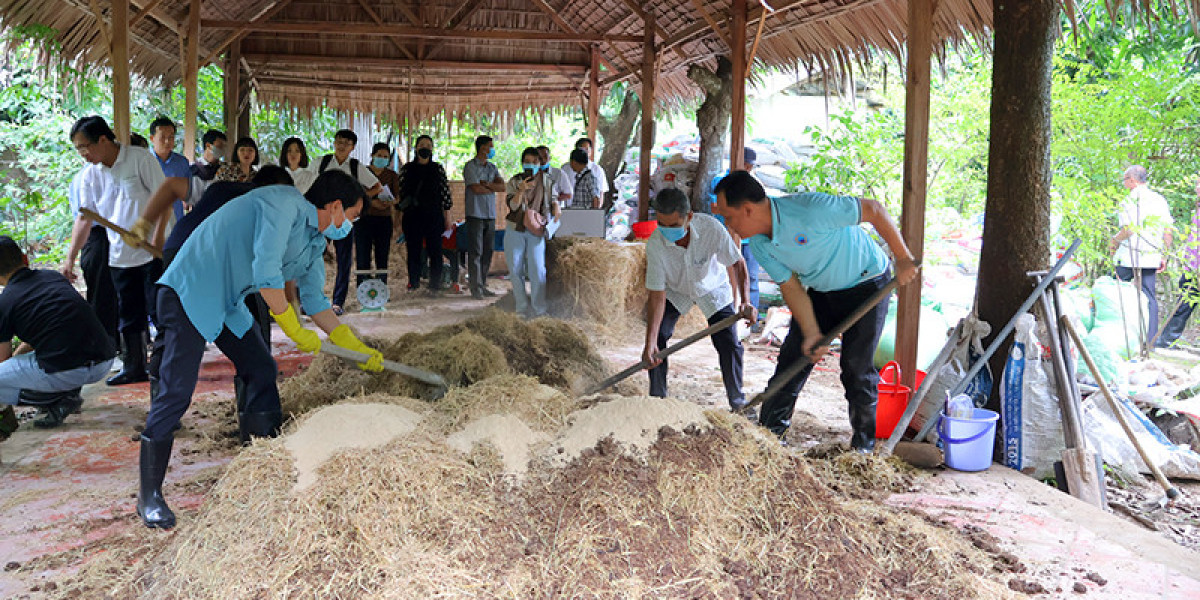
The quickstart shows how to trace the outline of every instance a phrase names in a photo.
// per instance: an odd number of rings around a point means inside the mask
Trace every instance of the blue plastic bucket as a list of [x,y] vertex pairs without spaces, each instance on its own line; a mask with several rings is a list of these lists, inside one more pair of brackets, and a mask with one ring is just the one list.
[[972,472],[986,470],[992,464],[995,431],[999,413],[985,409],[975,408],[973,418],[968,419],[952,418],[942,413],[939,425],[939,435],[943,445],[946,466],[956,470]]

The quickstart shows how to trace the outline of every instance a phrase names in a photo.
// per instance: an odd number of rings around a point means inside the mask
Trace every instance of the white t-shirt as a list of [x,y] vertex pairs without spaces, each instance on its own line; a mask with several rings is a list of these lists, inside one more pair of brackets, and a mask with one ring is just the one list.
[[[301,168],[293,170],[289,167],[284,167],[292,178],[295,186],[302,194],[306,193],[318,175],[310,163],[310,167],[306,168]],[[334,168],[335,159],[331,159],[330,168]],[[346,171],[348,172],[349,166],[347,163]],[[360,169],[365,168],[361,164]]]
[[714,218],[706,214],[694,213],[689,226],[691,237],[687,249],[667,240],[658,230],[651,236],[646,245],[646,289],[653,291],[665,291],[667,299],[683,315],[694,304],[698,304],[706,319],[733,302],[734,296],[727,268],[737,263],[742,257],[739,249],[724,226]]
[[[379,183],[378,179],[371,171],[369,167],[366,163],[360,163],[358,169],[357,177],[360,184],[366,189],[370,189]],[[348,157],[344,163],[338,163],[335,155],[326,155],[331,157],[325,171],[336,170],[340,170],[348,174],[353,175],[351,171],[351,160],[354,159]],[[310,168],[313,169],[314,179],[319,175],[320,164],[325,160],[322,158],[316,161],[315,165],[310,162]]]
[[[573,196],[575,177],[576,174],[572,168],[569,161],[560,168],[556,185],[555,194],[564,193]],[[593,161],[589,161],[587,167],[596,179],[596,190],[602,201],[605,195],[610,189],[604,169],[597,163]]]
[[89,163],[82,168],[72,180],[69,189],[69,197],[70,211],[73,218],[78,217],[80,208],[87,208],[106,218],[112,213],[115,199],[115,192],[111,177],[104,172],[99,165]]
[[[110,176],[115,190],[115,200],[110,214],[104,216],[115,224],[125,229],[131,229],[148,205],[151,195],[166,181],[161,166],[149,150],[122,144],[115,162],[111,167],[100,166],[102,170]],[[110,243],[109,263],[111,267],[126,268],[141,266],[151,261],[154,257],[144,249],[126,246],[120,235],[110,230],[107,235]],[[173,212],[166,231],[167,236],[174,223]]]
[[1173,219],[1167,202],[1164,197],[1143,184],[1131,190],[1127,200],[1121,205],[1118,215],[1118,225],[1131,231],[1132,235],[1120,243],[1115,256],[1118,266],[1134,268],[1158,268],[1162,261],[1162,250],[1165,244],[1164,237],[1167,228],[1173,224]]

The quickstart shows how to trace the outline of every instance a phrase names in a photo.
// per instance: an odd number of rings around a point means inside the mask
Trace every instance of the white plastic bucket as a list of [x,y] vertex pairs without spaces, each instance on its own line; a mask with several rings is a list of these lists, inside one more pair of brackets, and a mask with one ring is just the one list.
[[992,464],[995,430],[999,414],[993,411],[976,408],[971,419],[952,418],[942,412],[939,427],[939,435],[944,447],[945,463],[948,467],[958,470],[971,472],[986,470]]

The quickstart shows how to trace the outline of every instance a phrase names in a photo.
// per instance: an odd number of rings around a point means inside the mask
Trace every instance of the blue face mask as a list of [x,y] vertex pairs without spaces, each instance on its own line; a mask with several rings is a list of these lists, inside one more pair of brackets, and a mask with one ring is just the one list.
[[496,152],[494,148],[490,148],[488,152],[487,157],[489,159],[494,159],[495,157]]
[[388,158],[380,157],[372,157],[372,166],[381,169],[388,167],[389,160]]
[[322,232],[323,235],[332,240],[340,240],[345,238],[352,232],[353,226],[353,222],[348,218],[346,218],[343,211],[343,223],[339,226],[335,225],[333,220]]
[[674,243],[680,240],[687,235],[688,230],[686,226],[680,227],[664,227],[660,225],[657,229],[668,242]]
[[536,174],[540,170],[540,166],[537,164],[530,164],[526,163],[522,165],[522,166],[525,171],[530,171]]
[[549,172],[550,168],[550,164],[540,165],[540,169],[545,172]]

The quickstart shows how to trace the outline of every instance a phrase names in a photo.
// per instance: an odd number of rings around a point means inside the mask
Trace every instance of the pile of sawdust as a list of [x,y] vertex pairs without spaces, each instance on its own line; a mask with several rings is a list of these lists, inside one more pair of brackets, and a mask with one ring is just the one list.
[[[440,374],[452,386],[467,386],[501,374],[521,374],[533,377],[539,382],[571,393],[579,392],[607,375],[610,369],[606,361],[598,355],[587,337],[572,324],[549,318],[526,321],[498,310],[489,310],[483,314],[455,324],[439,327],[425,334],[409,333],[392,340],[366,339],[366,343],[380,349],[385,358]],[[428,397],[432,389],[428,385],[395,373],[369,374],[346,362],[327,356],[319,356],[303,371],[285,381],[279,388],[284,412],[297,415],[351,396],[378,393],[406,397]]]
[[[370,599],[436,597],[761,597],[966,599],[1008,597],[986,576],[990,560],[954,532],[871,504],[838,500],[811,472],[806,459],[751,431],[749,424],[720,413],[697,414],[670,401],[644,398],[605,402],[569,416],[548,444],[513,413],[496,413],[466,420],[427,405],[421,426],[378,447],[343,449],[324,460],[311,487],[295,490],[297,469],[287,438],[259,441],[235,458],[195,518],[185,520],[159,553],[124,573],[84,571],[59,589],[96,597],[211,598],[309,597]],[[567,439],[600,441],[569,461],[555,459]],[[531,456],[523,479],[500,476],[522,454]],[[498,447],[503,460],[480,461],[479,444]],[[300,429],[320,424],[315,414]],[[477,411],[480,407],[464,402],[462,410]],[[521,434],[504,440],[506,430]]]
[[359,449],[375,448],[414,430],[421,420],[421,416],[400,406],[387,404],[358,404],[348,403],[323,408],[311,414],[286,437],[284,445],[292,454],[298,471],[297,490],[306,489],[318,480],[317,469],[338,451],[354,448]]

